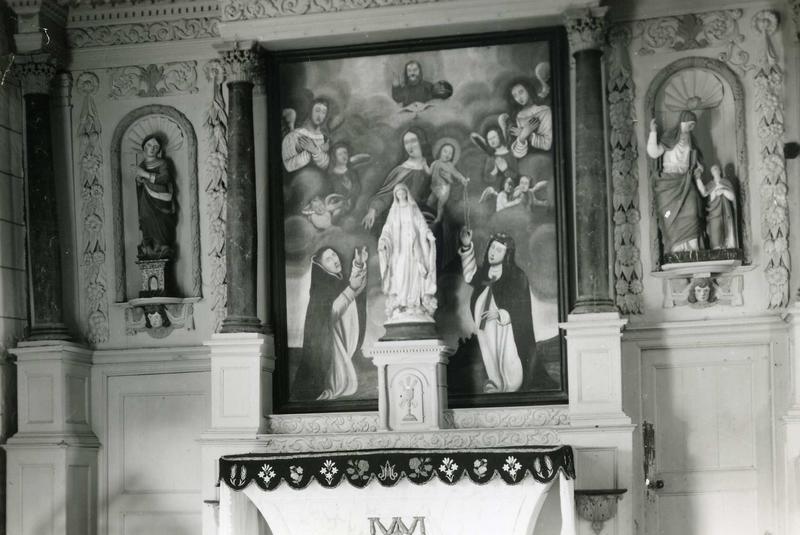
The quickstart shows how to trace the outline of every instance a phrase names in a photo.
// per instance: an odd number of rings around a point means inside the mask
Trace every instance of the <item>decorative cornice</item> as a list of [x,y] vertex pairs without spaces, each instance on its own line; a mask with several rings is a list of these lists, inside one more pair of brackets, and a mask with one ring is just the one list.
[[571,10],[566,11],[564,15],[564,19],[569,41],[571,55],[586,50],[598,50],[602,49],[605,43],[605,15],[608,9],[607,7],[596,7],[590,8]]
[[220,52],[222,63],[225,69],[225,76],[228,83],[239,82],[250,82],[255,84],[259,81],[261,68],[258,50],[254,46],[240,47],[227,49]]
[[[543,428],[569,425],[568,407],[551,406],[533,407],[462,409],[449,410],[445,412],[445,419],[450,429],[470,430],[487,429],[501,430]],[[268,416],[268,428],[270,434],[283,435],[370,433],[378,430],[379,418],[376,412],[356,413],[275,415]]]
[[12,66],[12,71],[14,76],[19,82],[22,89],[23,95],[34,94],[50,94],[50,86],[56,72],[55,62],[52,57],[47,54],[38,54],[29,56],[15,56],[15,61]]
[[211,38],[219,38],[218,24],[220,19],[213,17],[204,17],[167,21],[162,21],[147,23],[138,23],[72,28],[67,29],[68,44],[72,48],[82,48],[128,44],[135,44]]
[[134,97],[157,97],[180,94],[193,94],[198,92],[196,61],[188,61],[184,62],[172,62],[159,65],[133,66],[122,67],[111,70],[110,97],[116,99]]
[[518,446],[534,444],[544,446],[560,444],[559,433],[555,429],[547,428],[519,429],[445,430],[426,432],[339,433],[334,434],[274,435],[261,435],[267,444],[268,450],[275,453],[288,452],[326,451],[398,448],[472,448]]
[[570,425],[568,406],[557,406],[551,407],[543,406],[541,407],[489,408],[471,409],[457,409],[450,411],[446,411],[446,418],[452,422],[452,427],[456,429],[476,429],[529,428],[559,426]]
[[423,4],[449,1],[447,0],[220,0],[220,7],[222,15],[224,21],[233,21],[272,18],[344,11],[359,9],[369,9],[396,6],[405,6],[413,4]]

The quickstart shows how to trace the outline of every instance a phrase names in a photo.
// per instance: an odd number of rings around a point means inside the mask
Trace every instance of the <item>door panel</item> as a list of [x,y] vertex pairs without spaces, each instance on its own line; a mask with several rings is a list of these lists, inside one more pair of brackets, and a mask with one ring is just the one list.
[[772,502],[771,416],[769,386],[769,347],[760,346],[658,349],[643,351],[643,417],[654,426],[655,454],[647,475],[651,481],[663,481],[663,488],[649,490],[646,505],[647,535],[728,535],[764,533],[772,524]]
[[190,535],[200,532],[202,501],[199,476],[200,454],[199,436],[209,425],[209,372],[185,373],[110,377],[108,381],[108,515],[108,535]]

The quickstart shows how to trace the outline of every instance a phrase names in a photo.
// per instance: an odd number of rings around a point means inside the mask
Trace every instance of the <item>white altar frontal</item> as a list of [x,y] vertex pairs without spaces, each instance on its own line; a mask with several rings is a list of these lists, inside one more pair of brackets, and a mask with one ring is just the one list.
[[255,509],[261,515],[273,535],[427,534],[464,535],[494,533],[512,535],[532,534],[545,499],[557,480],[559,486],[561,517],[561,535],[575,535],[574,466],[572,447],[562,446],[451,450],[445,449],[372,450],[313,454],[249,455],[227,456],[220,460],[220,535],[259,535]]

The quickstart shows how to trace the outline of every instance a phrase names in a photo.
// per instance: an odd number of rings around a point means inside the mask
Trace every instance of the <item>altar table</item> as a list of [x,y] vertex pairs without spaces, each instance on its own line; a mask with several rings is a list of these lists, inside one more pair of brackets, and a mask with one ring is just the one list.
[[570,446],[463,449],[387,449],[290,454],[225,456],[220,459],[220,487],[219,535],[255,535],[259,533],[253,507],[263,516],[273,535],[531,535],[544,501],[555,480],[559,479],[562,524],[561,535],[575,535],[574,481],[575,475],[573,452]]

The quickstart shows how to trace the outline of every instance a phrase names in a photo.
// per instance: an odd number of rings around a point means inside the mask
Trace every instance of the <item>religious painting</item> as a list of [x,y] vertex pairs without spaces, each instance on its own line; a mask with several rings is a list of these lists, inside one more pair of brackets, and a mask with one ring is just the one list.
[[565,346],[559,323],[565,320],[567,292],[565,256],[565,172],[568,149],[565,39],[561,29],[383,44],[378,46],[281,52],[270,57],[268,126],[271,193],[274,313],[278,353],[276,373],[276,409],[281,412],[314,412],[375,409],[379,382],[369,351],[377,341],[393,338],[388,328],[397,318],[430,320],[428,338],[437,338],[451,349],[447,376],[450,407],[511,405],[566,402]]

